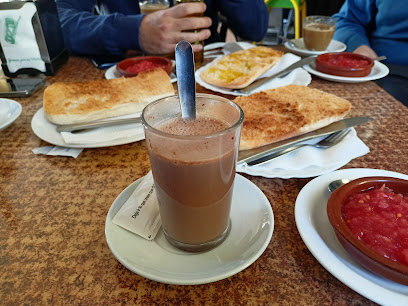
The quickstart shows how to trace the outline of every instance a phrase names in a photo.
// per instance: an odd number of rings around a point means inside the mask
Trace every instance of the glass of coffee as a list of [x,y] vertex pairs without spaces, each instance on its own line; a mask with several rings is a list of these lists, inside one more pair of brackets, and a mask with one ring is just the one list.
[[308,16],[304,18],[302,26],[302,32],[304,44],[306,49],[310,50],[319,51],[325,51],[329,45],[332,39],[335,30],[337,19],[329,16]]
[[158,201],[163,231],[168,241],[174,246],[185,251],[198,252],[210,250],[224,241],[230,231],[230,212],[233,189],[233,185],[242,124],[244,115],[240,107],[231,101],[219,96],[204,94],[196,94],[197,117],[195,120],[189,119],[183,120],[181,116],[179,96],[172,96],[158,100],[145,107],[142,114],[142,120]]
[[139,5],[141,13],[142,14],[148,14],[161,10],[169,8],[169,0],[139,0]]

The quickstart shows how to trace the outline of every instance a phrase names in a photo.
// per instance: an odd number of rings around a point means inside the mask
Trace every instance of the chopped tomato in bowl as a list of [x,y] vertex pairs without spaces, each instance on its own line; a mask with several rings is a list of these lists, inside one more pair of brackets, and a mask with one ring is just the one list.
[[150,70],[158,68],[161,68],[166,71],[169,76],[172,70],[172,63],[170,59],[164,57],[156,56],[141,56],[137,57],[128,58],[118,63],[116,68],[121,75],[127,77],[132,77],[137,75],[141,72]]
[[389,177],[367,177],[355,180],[335,190],[328,200],[327,211],[329,220],[339,241],[348,253],[364,267],[377,274],[401,284],[408,285],[408,181]]
[[370,74],[372,69],[374,65],[374,61],[370,58],[359,54],[348,52],[333,52],[331,53],[326,53],[319,55],[316,59],[316,67],[317,71],[328,74],[333,75],[344,77],[364,77]]

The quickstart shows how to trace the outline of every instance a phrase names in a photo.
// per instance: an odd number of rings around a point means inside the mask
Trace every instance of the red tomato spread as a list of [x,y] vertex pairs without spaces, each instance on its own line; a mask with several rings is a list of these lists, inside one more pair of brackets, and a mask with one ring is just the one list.
[[344,67],[354,67],[356,68],[369,66],[370,64],[369,60],[354,58],[349,56],[343,55],[338,55],[340,56],[332,57],[327,57],[325,60],[326,63],[330,65]]
[[142,61],[140,61],[126,68],[126,71],[132,73],[138,73],[143,71],[150,70],[154,68],[163,67],[163,64],[146,60]]
[[381,188],[373,189],[353,194],[346,201],[342,208],[343,217],[346,223],[356,237],[376,252],[389,259],[403,264],[408,265],[408,195],[398,194],[384,185]]

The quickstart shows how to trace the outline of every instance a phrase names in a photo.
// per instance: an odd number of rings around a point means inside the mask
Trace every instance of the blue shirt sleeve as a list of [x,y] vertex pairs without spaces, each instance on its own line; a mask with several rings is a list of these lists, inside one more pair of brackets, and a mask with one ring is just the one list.
[[[76,1],[74,0],[56,0],[60,22],[66,46],[74,53],[91,55],[102,54],[109,54],[118,55],[122,54],[127,50],[140,50],[139,37],[139,28],[144,15],[141,15],[139,10],[138,5],[131,7],[123,7],[122,11],[116,8],[116,12],[105,15],[95,15],[94,11],[97,1],[87,0]],[[116,0],[120,3],[125,1]],[[136,3],[136,1],[127,1]]]
[[358,47],[362,45],[366,45],[370,46],[370,34],[375,24],[375,18],[377,11],[375,0],[346,0],[339,12],[339,13],[332,15],[338,19],[333,39],[343,42],[348,46],[346,51],[353,52]]
[[261,41],[264,37],[268,29],[269,15],[268,9],[264,1],[265,0],[217,0],[206,0],[207,10],[212,10],[219,11],[222,15],[226,17],[227,21],[233,32],[243,39],[253,41]]
[[[139,39],[139,29],[144,16],[140,12],[137,0],[106,0],[102,1],[92,0],[56,0],[62,30],[66,45],[73,53],[90,55],[105,54],[122,54],[128,50],[141,50]],[[267,32],[269,13],[263,0],[205,0],[207,7],[206,15],[212,18],[213,24],[211,28],[212,34],[216,31],[219,12],[226,17],[233,31],[242,39],[257,41],[261,41]],[[102,3],[104,14],[98,15],[94,14],[96,2]],[[170,0],[171,5],[174,2]]]

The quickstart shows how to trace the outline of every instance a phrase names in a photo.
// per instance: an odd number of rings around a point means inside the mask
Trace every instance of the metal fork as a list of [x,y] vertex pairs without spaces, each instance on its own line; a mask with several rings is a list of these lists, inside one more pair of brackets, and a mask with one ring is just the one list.
[[292,146],[282,150],[278,151],[262,157],[256,160],[246,163],[251,166],[256,165],[262,164],[266,162],[275,158],[293,151],[306,146],[311,146],[325,149],[333,146],[337,144],[344,139],[346,135],[350,132],[350,128],[348,128],[331,134],[326,137],[317,143],[315,144],[300,144]]
[[224,51],[228,52],[226,53],[231,53],[242,50],[244,49],[236,42],[228,42],[222,47],[210,50],[204,51],[204,56],[206,56],[208,58],[213,57],[217,57],[221,55],[224,55]]

